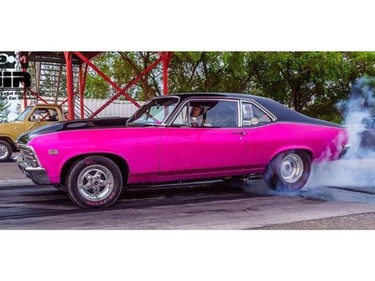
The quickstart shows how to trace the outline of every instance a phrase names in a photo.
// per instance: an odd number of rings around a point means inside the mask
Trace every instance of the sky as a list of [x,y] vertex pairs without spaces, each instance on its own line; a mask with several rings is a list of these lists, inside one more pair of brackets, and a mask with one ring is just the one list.
[[93,2],[67,0],[61,3],[44,1],[33,1],[19,0],[15,9],[14,4],[2,4],[2,10],[7,12],[2,14],[2,22],[12,22],[12,28],[1,28],[4,40],[1,40],[0,46],[6,46],[11,49],[23,48],[24,50],[45,51],[67,50],[114,51],[200,51],[204,50],[217,51],[364,51],[375,49],[372,38],[373,11],[368,5],[369,1],[334,1],[258,0],[254,1],[234,0],[215,0],[217,1],[191,0],[187,2],[160,0],[127,1],[120,5],[116,0],[108,0],[104,2]]

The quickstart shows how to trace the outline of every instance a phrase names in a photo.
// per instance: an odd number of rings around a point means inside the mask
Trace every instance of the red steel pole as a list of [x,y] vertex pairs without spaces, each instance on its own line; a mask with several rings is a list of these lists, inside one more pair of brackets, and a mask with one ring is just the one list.
[[73,100],[74,96],[73,89],[73,78],[72,59],[72,53],[70,52],[64,52],[65,59],[66,61],[67,81],[67,87],[68,107],[68,120],[74,120],[74,104]]
[[40,100],[46,104],[48,104],[48,102],[44,99],[42,98],[40,94],[36,92],[29,88],[28,91],[35,96],[36,96],[37,99]]
[[[21,64],[21,70],[24,72],[28,71],[27,70],[28,59],[28,55],[24,52],[22,52],[22,54],[19,58],[19,60]],[[27,106],[27,90],[24,82],[23,84],[23,90],[24,108],[28,107]]]
[[81,119],[84,119],[84,94],[86,79],[88,65],[86,63],[85,65],[85,69],[83,74],[82,65],[79,66],[79,85],[80,103],[80,115]]

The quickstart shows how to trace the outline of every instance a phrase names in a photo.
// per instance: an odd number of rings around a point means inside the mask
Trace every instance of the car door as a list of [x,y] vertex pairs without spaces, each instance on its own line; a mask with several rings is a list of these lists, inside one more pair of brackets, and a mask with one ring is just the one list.
[[[190,179],[207,178],[217,176],[228,175],[237,172],[243,168],[243,158],[246,148],[244,140],[243,130],[238,126],[239,122],[239,101],[233,100],[205,99],[201,100],[192,100],[185,102],[169,125],[162,130],[160,148],[160,178],[167,180]],[[200,116],[194,116],[194,112],[197,112],[196,107],[201,107]]]
[[273,125],[274,116],[266,110],[254,102],[248,101],[242,101],[241,105],[240,124],[246,136],[244,139],[246,147],[246,151],[244,154],[244,164],[247,170],[251,172],[262,172],[270,159],[277,143],[278,136],[276,134],[275,128]]
[[11,125],[7,128],[9,128],[9,131],[5,132],[1,132],[4,133],[9,133],[13,140],[16,140],[18,136],[24,132],[24,122],[15,121],[11,123],[8,123]]

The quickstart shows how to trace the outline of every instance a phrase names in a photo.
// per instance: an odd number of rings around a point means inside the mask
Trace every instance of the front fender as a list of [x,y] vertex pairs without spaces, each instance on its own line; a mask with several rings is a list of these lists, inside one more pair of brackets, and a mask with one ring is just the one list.
[[[79,149],[76,149],[65,154],[63,151],[47,151],[48,156],[44,153],[42,154],[37,152],[39,161],[41,165],[45,170],[50,180],[51,184],[64,184],[64,180],[70,169],[73,164],[80,159],[90,156],[95,155],[102,155],[107,156],[110,158],[114,158],[121,159],[120,162],[127,163],[126,159],[122,158],[117,151],[113,150],[107,150],[83,151]],[[57,152],[59,154],[53,154]]]

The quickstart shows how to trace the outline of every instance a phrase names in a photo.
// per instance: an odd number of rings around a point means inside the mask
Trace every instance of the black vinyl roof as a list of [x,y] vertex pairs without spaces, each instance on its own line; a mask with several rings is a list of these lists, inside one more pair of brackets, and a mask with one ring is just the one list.
[[168,96],[178,96],[182,101],[188,98],[195,97],[222,97],[253,101],[257,102],[268,110],[276,117],[278,122],[293,122],[313,124],[317,125],[330,126],[335,126],[340,127],[340,125],[334,123],[319,119],[311,117],[305,115],[295,111],[276,101],[269,98],[249,94],[229,93],[221,93],[203,92],[198,93],[189,93],[173,94]]

